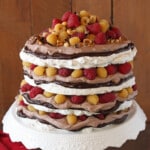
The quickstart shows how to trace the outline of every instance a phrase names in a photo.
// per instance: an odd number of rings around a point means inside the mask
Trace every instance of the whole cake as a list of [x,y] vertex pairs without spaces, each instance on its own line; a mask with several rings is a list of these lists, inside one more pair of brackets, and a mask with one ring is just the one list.
[[[135,96],[137,95],[137,90],[135,80],[133,73],[133,60],[137,51],[133,43],[125,38],[119,29],[104,19],[100,19],[95,15],[89,13],[88,11],[83,10],[78,13],[74,13],[69,11],[64,14],[61,19],[56,18],[52,20],[52,26],[37,35],[32,36],[25,44],[20,53],[20,57],[23,63],[24,79],[21,83],[19,93],[16,97],[15,107],[17,107],[17,111],[15,113],[19,119],[25,120],[28,119],[27,124],[36,121],[34,126],[47,127],[50,131],[59,132],[63,131],[72,134],[76,134],[81,131],[92,132],[99,129],[103,130],[106,126],[121,123],[134,114],[136,110]],[[51,149],[57,149],[57,146]]]

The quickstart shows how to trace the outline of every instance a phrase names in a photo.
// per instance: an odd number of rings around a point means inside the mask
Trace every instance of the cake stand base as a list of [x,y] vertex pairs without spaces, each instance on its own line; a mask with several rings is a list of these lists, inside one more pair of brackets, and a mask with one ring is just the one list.
[[108,147],[121,147],[127,140],[136,139],[139,133],[139,132],[144,130],[146,125],[146,117],[143,111],[140,107],[135,101],[136,112],[121,124],[113,125],[109,125],[105,127],[97,129],[92,129],[94,128],[82,130],[84,131],[74,132],[66,131],[58,129],[59,130],[53,130],[48,127],[49,126],[44,124],[44,125],[40,123],[35,120],[21,118],[16,115],[16,102],[14,102],[6,114],[3,119],[3,131],[7,133],[9,133],[10,137],[13,142],[17,141],[21,141],[28,149],[36,148],[40,148],[43,150],[98,150],[103,150],[107,148]]

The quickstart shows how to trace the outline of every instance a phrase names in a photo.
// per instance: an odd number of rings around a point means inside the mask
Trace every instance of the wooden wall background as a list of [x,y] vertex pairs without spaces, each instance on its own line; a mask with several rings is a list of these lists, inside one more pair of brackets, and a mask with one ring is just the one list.
[[[70,9],[69,0],[8,0],[0,0],[0,120],[11,104],[14,100],[15,95],[18,93],[19,84],[23,77],[22,71],[22,67],[21,62],[19,58],[19,52],[25,42],[31,35],[39,32],[51,25],[52,18],[56,17],[60,17],[66,11]],[[150,0],[113,0],[114,4],[113,8],[114,10],[114,24],[120,27],[121,31],[130,39],[135,43],[138,49],[138,54],[135,61],[135,74],[137,78],[137,82],[139,91],[139,95],[137,96],[137,100],[146,113],[150,121],[150,26],[150,16],[149,18],[150,10],[149,8],[150,4]],[[78,0],[73,0],[72,7],[74,12],[83,9],[89,10],[91,13],[96,14],[102,18],[110,19],[111,7],[111,0],[88,0],[84,1]]]

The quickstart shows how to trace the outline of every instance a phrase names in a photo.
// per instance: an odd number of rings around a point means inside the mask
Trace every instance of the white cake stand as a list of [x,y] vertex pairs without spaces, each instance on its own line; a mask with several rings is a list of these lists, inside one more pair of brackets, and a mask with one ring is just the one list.
[[27,119],[23,119],[17,116],[16,113],[16,102],[14,102],[6,114],[3,119],[3,128],[4,132],[9,133],[10,137],[13,141],[21,141],[26,147],[30,149],[35,148],[40,148],[43,150],[103,150],[110,146],[113,147],[121,147],[127,140],[136,139],[140,131],[144,130],[145,128],[146,117],[144,113],[137,103],[135,102],[136,109],[135,113],[124,122],[122,124],[116,125],[109,125],[105,127],[97,129],[91,129],[90,131],[86,129],[82,131],[76,132],[72,132],[61,130],[53,130],[46,125],[44,125],[40,123],[35,120]]

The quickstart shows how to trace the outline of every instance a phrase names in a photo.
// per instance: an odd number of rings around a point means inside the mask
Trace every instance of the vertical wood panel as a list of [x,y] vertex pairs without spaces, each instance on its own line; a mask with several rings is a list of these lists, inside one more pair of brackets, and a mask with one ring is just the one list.
[[150,68],[149,64],[150,54],[150,28],[149,30],[150,22],[150,16],[149,18],[150,11],[149,7],[150,5],[150,1],[148,0],[144,0],[144,2],[140,0],[125,0],[127,1],[121,0],[114,0],[114,8],[115,24],[117,24],[129,39],[131,39],[136,44],[138,51],[137,56],[135,62],[135,74],[136,76],[139,93],[137,99],[140,104],[145,111],[150,121]]
[[1,0],[0,3],[0,120],[10,105],[14,100],[15,95],[18,93],[19,83],[22,77],[22,72],[21,63],[19,59],[18,53],[19,53],[21,47],[26,39],[29,37],[30,33],[30,5],[30,1],[28,0],[20,0],[22,1],[16,0]]
[[51,26],[51,22],[53,18],[60,18],[64,12],[68,11],[70,8],[70,6],[69,1],[71,0],[54,0],[56,1],[50,0],[43,0],[45,1],[41,0],[32,0],[32,14],[33,22],[32,20],[33,24],[33,34],[38,33],[48,27]]
[[92,14],[94,14],[100,17],[100,18],[104,18],[109,20],[110,18],[110,0],[87,0],[89,1],[85,0],[87,1],[83,0],[82,1],[80,0],[75,0],[71,1],[73,2],[73,11],[79,12],[81,10],[86,10],[90,12]]

